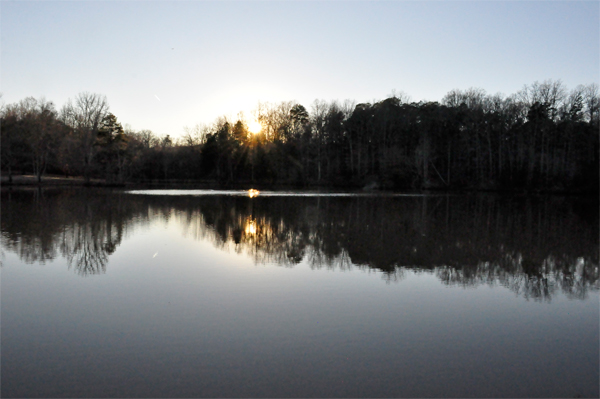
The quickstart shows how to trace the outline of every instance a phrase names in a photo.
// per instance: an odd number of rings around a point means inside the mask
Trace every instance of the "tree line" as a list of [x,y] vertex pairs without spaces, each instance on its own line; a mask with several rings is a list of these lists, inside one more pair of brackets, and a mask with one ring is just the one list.
[[379,102],[362,103],[315,100],[308,108],[292,101],[275,104],[260,103],[253,113],[262,130],[254,135],[250,131],[246,118],[219,118],[212,124],[185,128],[185,135],[176,140],[168,136],[161,137],[148,130],[135,131],[122,125],[110,111],[106,97],[98,94],[81,93],[58,110],[50,100],[29,98],[3,106],[1,112],[2,150],[2,170],[11,178],[14,171],[34,173],[40,181],[44,173],[59,173],[104,179],[109,183],[178,179],[207,180],[224,184],[249,183],[272,183],[306,185],[332,185],[405,189],[436,188],[581,190],[598,191],[600,96],[597,84],[580,85],[570,90],[560,81],[548,80],[527,85],[514,95],[488,94],[482,89],[452,90],[439,102],[411,102],[405,93],[395,94]]

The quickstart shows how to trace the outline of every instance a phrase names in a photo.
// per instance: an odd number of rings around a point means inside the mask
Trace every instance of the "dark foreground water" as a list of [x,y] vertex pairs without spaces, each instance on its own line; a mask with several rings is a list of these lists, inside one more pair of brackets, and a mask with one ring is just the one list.
[[2,190],[1,349],[1,397],[551,397],[599,397],[599,342],[598,199],[555,197],[506,197],[486,195],[406,196],[261,195],[251,199],[245,192],[162,192],[158,193],[97,190]]

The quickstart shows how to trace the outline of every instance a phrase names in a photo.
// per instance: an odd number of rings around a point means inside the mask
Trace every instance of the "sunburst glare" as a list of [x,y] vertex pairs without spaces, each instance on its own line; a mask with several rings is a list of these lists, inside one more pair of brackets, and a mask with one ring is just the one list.
[[262,129],[262,127],[260,123],[256,121],[252,121],[248,123],[248,127],[249,131],[253,134],[255,134],[259,133]]

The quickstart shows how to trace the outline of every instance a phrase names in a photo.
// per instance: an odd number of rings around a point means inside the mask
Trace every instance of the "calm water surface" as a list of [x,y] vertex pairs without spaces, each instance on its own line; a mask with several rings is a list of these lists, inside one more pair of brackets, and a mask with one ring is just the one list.
[[1,397],[599,397],[599,342],[598,199],[477,195],[426,196],[265,193],[249,199],[248,192],[64,190],[54,189],[2,190],[1,207],[2,278],[1,283]]

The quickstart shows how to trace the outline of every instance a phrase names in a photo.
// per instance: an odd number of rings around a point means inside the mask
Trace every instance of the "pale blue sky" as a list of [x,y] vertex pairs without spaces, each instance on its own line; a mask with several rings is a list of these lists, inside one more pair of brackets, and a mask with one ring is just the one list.
[[414,100],[438,101],[453,88],[481,87],[490,93],[513,94],[527,84],[548,79],[561,79],[569,88],[600,81],[600,2],[450,1],[391,1],[387,2],[301,1],[223,2],[201,1],[115,1],[93,2],[80,1],[0,2],[1,33],[0,88],[5,103],[11,103],[28,96],[44,96],[59,106],[83,90],[107,95],[111,110],[120,120],[136,129],[150,129],[160,135],[181,136],[184,126],[213,122],[216,117],[253,109],[259,101],[297,100],[308,108],[315,99],[369,101],[385,99],[393,90],[406,92]]

